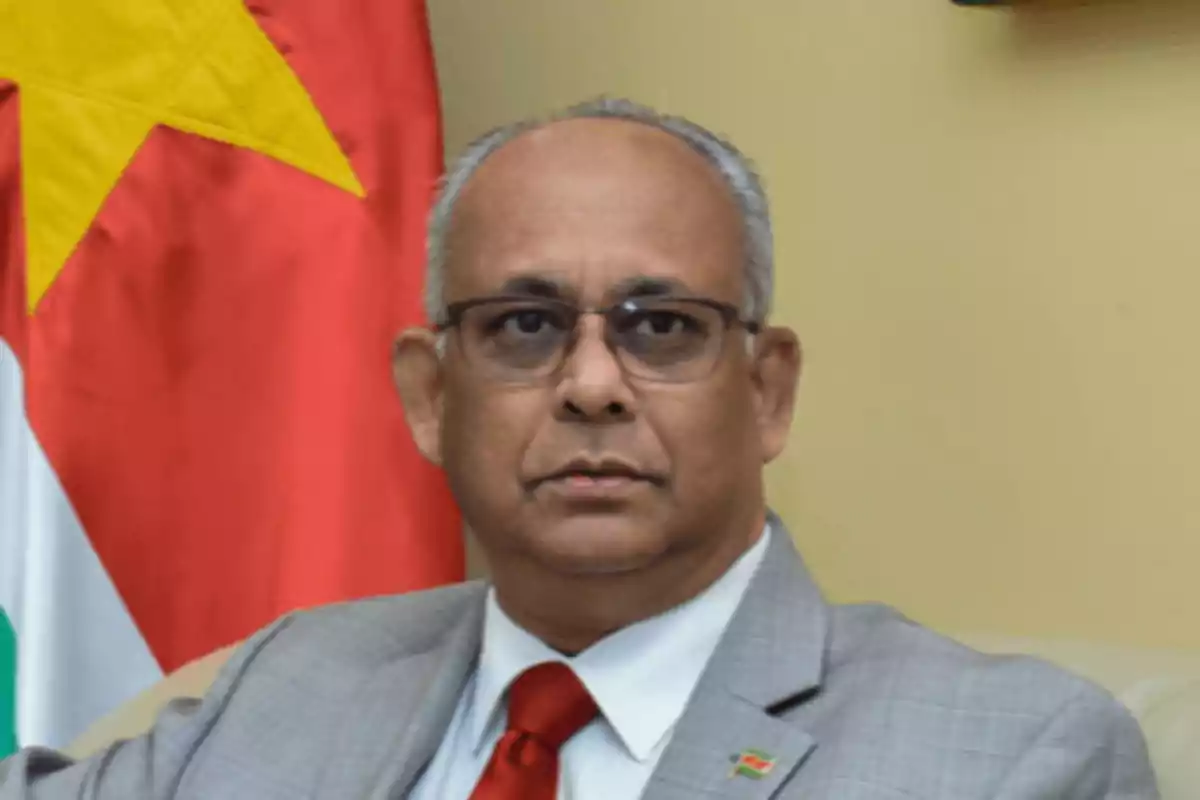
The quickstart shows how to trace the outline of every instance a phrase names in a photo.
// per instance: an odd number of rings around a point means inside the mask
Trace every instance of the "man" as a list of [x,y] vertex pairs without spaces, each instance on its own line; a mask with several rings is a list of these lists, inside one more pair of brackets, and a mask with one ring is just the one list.
[[415,440],[426,457],[444,466],[458,501],[490,562],[492,581],[299,613],[279,621],[239,649],[205,700],[179,702],[162,715],[153,733],[74,766],[49,752],[26,752],[0,768],[0,798],[417,798],[424,800],[783,798],[944,798],[1152,798],[1158,796],[1137,724],[1104,691],[1034,659],[984,657],[918,627],[884,607],[832,607],[823,601],[780,520],[765,512],[762,467],[781,453],[791,421],[801,355],[795,334],[767,323],[774,260],[766,199],[748,163],[734,148],[696,125],[620,101],[580,106],[548,122],[519,124],[490,133],[468,149],[444,183],[430,226],[428,290],[434,329],[404,332],[395,348],[395,375]]

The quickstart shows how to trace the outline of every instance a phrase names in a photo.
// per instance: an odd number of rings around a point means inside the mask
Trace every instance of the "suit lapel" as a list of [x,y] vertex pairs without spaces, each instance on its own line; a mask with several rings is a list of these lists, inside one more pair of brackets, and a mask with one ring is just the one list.
[[[818,744],[801,726],[772,712],[783,706],[802,702],[818,690],[823,676],[829,612],[780,519],[771,514],[772,537],[767,552],[697,686],[643,795],[644,800],[683,800],[702,796],[742,800],[765,800],[775,795]],[[737,773],[734,768],[739,754],[757,750],[769,763],[759,776]]]
[[380,667],[364,681],[348,705],[317,796],[331,800],[364,795],[363,787],[371,787],[369,797],[375,800],[405,797],[439,746],[479,655],[484,593],[482,586],[466,601],[464,609],[435,646],[427,650],[403,656]]
[[[692,706],[673,736],[643,795],[644,800],[692,800],[699,797],[716,797],[740,800],[765,800],[773,796],[799,766],[815,745],[811,736],[800,727],[767,714],[740,698],[728,693],[693,699]],[[771,764],[759,777],[736,773],[738,755],[748,751],[755,751]]]

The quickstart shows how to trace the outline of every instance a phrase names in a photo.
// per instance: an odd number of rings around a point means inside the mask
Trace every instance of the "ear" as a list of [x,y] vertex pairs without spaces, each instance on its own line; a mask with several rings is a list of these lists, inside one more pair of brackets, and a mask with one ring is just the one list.
[[787,443],[792,422],[802,361],[801,345],[795,332],[785,327],[767,327],[756,337],[755,378],[757,394],[757,417],[764,463],[772,462],[783,450]]
[[434,464],[440,465],[442,460],[441,441],[443,402],[443,385],[437,333],[423,328],[412,328],[400,334],[393,347],[392,364],[394,381],[400,395],[407,422],[418,449],[425,458]]

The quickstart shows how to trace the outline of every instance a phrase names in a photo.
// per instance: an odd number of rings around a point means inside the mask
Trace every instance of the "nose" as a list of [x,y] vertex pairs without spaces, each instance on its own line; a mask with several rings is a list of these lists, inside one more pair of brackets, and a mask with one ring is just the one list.
[[563,366],[559,387],[559,417],[565,421],[582,422],[594,424],[627,421],[633,417],[634,399],[624,373],[614,353],[605,340],[603,319],[596,315],[586,315],[580,318],[576,341]]

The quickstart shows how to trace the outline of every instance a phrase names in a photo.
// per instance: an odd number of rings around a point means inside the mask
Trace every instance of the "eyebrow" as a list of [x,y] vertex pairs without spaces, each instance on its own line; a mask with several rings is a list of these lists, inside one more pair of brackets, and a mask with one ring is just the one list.
[[534,275],[516,276],[508,280],[502,285],[500,290],[502,294],[511,295],[527,295],[533,297],[556,299],[562,299],[569,294],[560,283],[551,279]]
[[[619,282],[605,293],[612,298],[660,297],[667,296],[689,296],[694,293],[686,284],[675,279],[640,275],[630,277]],[[562,300],[570,300],[576,297],[575,289],[558,280],[540,275],[520,275],[506,280],[499,289],[502,294]]]
[[609,295],[617,297],[648,297],[689,295],[693,294],[689,287],[676,279],[642,276],[635,276],[620,282],[610,290]]

